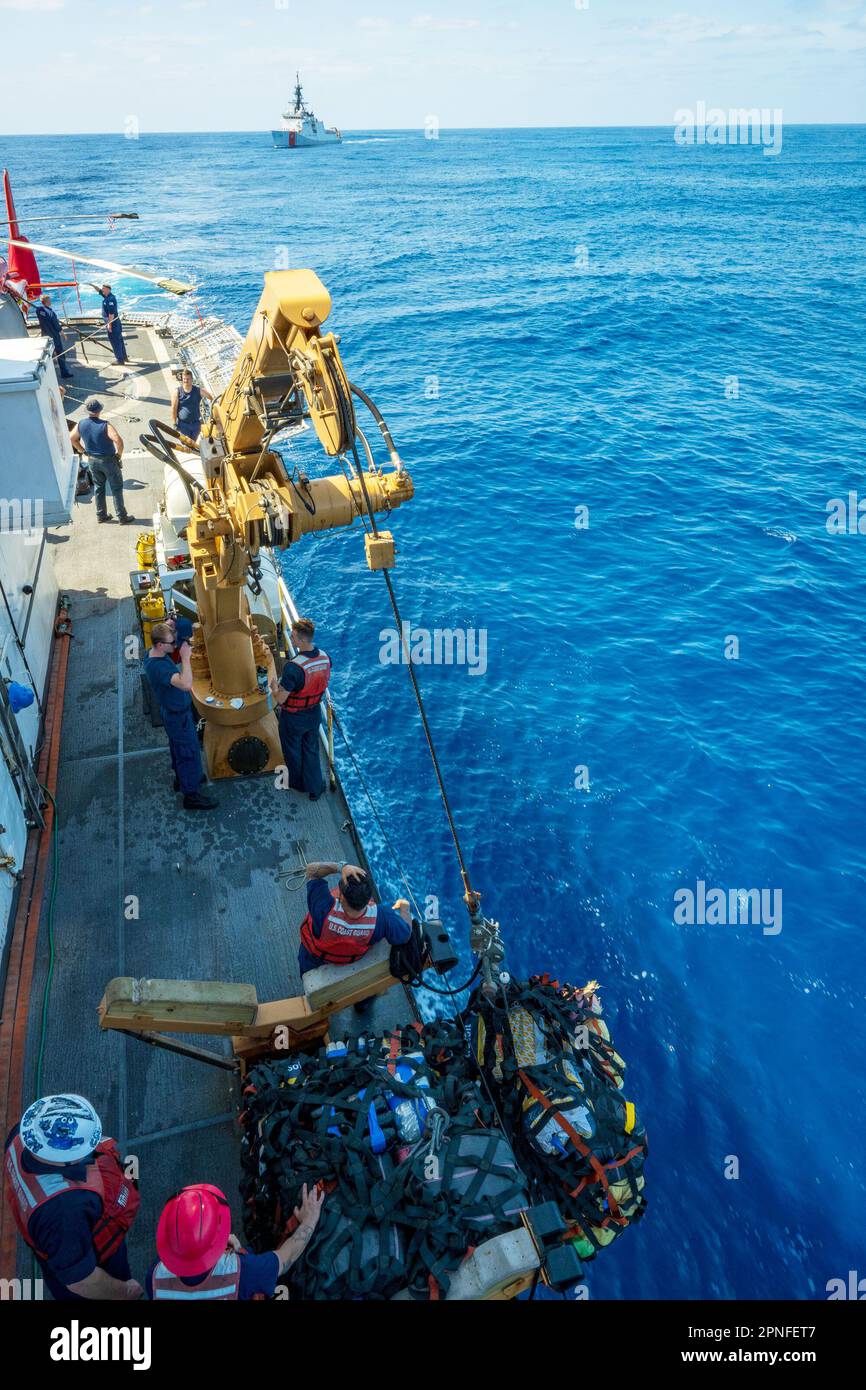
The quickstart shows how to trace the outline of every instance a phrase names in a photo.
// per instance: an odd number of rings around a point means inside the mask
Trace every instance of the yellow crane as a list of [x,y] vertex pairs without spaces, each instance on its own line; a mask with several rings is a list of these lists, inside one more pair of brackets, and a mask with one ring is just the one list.
[[[228,387],[216,401],[200,447],[206,484],[194,492],[187,535],[194,574],[198,619],[192,642],[193,702],[205,722],[204,744],[210,776],[214,779],[267,771],[283,761],[270,695],[256,673],[273,671],[272,655],[250,616],[247,583],[258,579],[260,548],[285,549],[309,533],[349,526],[358,516],[389,512],[413,497],[413,484],[373,403],[349,383],[334,333],[321,331],[331,309],[330,295],[312,270],[270,271]],[[350,451],[357,460],[353,390],[372,407],[389,446],[390,468],[377,467],[369,455],[367,467],[319,478],[291,478],[281,458],[270,446],[275,433],[308,418],[327,455],[343,459]],[[374,571],[393,567],[395,554],[392,533],[375,528],[365,536],[367,564]],[[164,435],[172,431],[153,422],[143,441],[161,459],[174,454]]]

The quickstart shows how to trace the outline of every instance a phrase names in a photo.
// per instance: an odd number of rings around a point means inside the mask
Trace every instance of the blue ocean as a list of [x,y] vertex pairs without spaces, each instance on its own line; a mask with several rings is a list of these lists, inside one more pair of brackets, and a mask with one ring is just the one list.
[[[313,266],[330,291],[348,370],[383,409],[416,485],[416,499],[392,518],[399,553],[394,585],[412,630],[463,632],[472,661],[417,666],[472,879],[504,933],[512,973],[544,970],[579,984],[598,978],[615,1044],[628,1063],[626,1089],[649,1129],[648,1214],[590,1267],[592,1298],[825,1298],[827,1280],[866,1270],[863,1160],[866,702],[863,601],[866,534],[858,533],[858,490],[866,497],[862,450],[866,127],[788,127],[777,157],[752,146],[679,146],[668,128],[350,133],[342,148],[277,153],[266,134],[0,139],[24,226],[32,239],[197,280],[200,311],[224,316],[245,332],[267,268]],[[284,562],[291,586],[335,661],[334,699],[417,899],[435,898],[469,969],[460,879],[405,668],[382,660],[392,619],[382,578],[366,572],[360,530],[305,540]],[[342,770],[385,893],[399,893],[400,879],[347,758]],[[716,921],[700,904],[713,889],[748,907],[766,890],[759,918]],[[165,295],[114,275],[122,308],[171,306]],[[76,224],[62,214],[136,209],[140,223]],[[292,446],[295,462],[328,470],[307,439]],[[693,921],[674,920],[691,892]]]

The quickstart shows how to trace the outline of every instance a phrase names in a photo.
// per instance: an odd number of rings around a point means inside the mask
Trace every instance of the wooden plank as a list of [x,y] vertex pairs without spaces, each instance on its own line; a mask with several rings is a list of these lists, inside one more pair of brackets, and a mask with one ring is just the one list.
[[251,985],[206,981],[143,979],[116,977],[108,983],[98,1010],[101,1029],[134,1029],[142,1031],[173,1031],[225,1035],[245,1029],[253,1023],[259,1010],[255,987]]
[[363,998],[383,992],[396,982],[389,969],[390,944],[383,940],[375,945],[355,965],[343,966],[324,965],[306,973],[303,978],[304,995],[313,1014],[321,1011],[334,1012]]

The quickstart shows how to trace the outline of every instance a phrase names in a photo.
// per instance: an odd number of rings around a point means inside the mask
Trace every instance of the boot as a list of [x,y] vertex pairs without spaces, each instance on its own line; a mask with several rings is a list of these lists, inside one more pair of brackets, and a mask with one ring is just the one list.
[[183,802],[184,809],[189,811],[200,810],[209,810],[217,808],[218,803],[215,799],[198,792],[184,795]]

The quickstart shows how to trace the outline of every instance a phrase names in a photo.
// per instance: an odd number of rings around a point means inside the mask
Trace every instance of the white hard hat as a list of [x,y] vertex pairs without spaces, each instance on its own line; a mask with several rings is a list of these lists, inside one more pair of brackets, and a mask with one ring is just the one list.
[[80,1095],[62,1094],[43,1097],[32,1104],[25,1113],[20,1123],[20,1136],[25,1149],[36,1158],[53,1163],[74,1163],[88,1156],[101,1141],[102,1129],[100,1118],[89,1101]]

